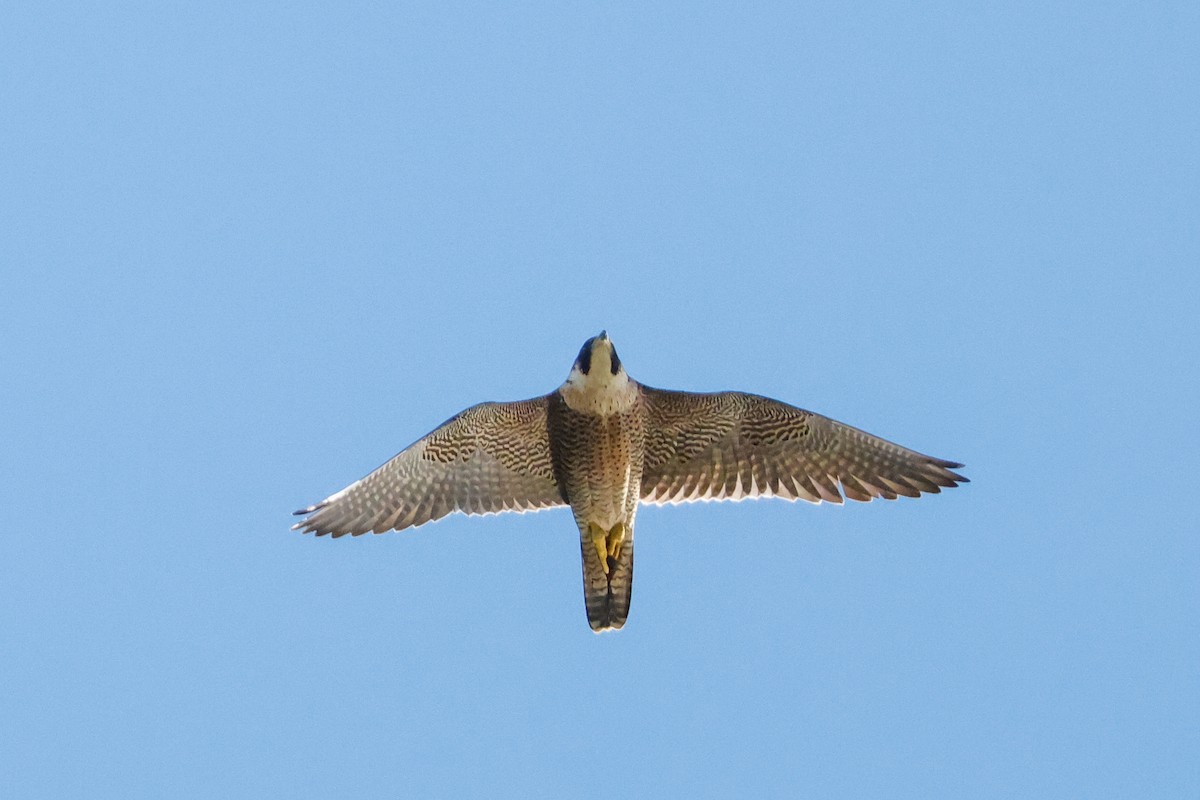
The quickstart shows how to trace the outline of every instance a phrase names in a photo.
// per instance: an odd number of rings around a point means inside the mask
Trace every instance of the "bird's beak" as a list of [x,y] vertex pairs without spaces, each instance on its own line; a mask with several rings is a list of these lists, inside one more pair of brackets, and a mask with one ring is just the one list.
[[606,331],[602,330],[597,338],[599,341],[608,342],[608,337]]

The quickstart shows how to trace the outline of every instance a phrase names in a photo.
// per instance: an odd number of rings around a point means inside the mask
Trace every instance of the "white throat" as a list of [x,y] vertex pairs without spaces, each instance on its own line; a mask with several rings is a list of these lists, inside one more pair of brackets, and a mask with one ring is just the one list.
[[578,412],[602,416],[607,416],[627,411],[637,402],[637,385],[621,368],[616,376],[611,373],[610,364],[601,362],[593,355],[593,362],[587,376],[577,368],[573,368],[566,382],[560,387],[560,391],[569,408]]

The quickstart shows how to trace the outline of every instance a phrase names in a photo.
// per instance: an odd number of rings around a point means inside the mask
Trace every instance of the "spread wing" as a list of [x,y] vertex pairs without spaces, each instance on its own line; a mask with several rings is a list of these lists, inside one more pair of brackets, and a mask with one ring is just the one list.
[[320,502],[295,513],[306,518],[292,527],[307,533],[340,535],[398,530],[436,520],[454,511],[473,514],[536,510],[565,504],[553,476],[546,420],[547,397],[512,403],[484,403],[467,409],[415,443],[364,478]]
[[842,503],[842,495],[857,501],[935,493],[968,480],[951,470],[964,465],[927,456],[823,416],[764,397],[737,392],[699,394],[643,388],[648,410],[646,456],[641,488],[642,502],[660,504],[707,500],[736,500],[764,496]]

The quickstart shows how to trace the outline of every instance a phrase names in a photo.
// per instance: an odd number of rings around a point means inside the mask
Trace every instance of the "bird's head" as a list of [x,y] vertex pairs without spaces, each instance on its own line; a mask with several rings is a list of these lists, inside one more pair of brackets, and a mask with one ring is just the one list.
[[581,388],[588,387],[603,387],[613,384],[624,384],[628,379],[620,360],[611,341],[604,330],[599,335],[589,338],[582,346],[572,368],[568,382]]

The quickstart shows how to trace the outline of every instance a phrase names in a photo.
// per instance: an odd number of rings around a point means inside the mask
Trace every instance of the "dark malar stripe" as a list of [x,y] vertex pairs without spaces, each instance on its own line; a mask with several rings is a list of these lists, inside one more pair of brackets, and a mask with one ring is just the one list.
[[579,367],[581,372],[586,375],[590,372],[592,349],[595,337],[591,337],[583,345],[577,357],[576,363]]

